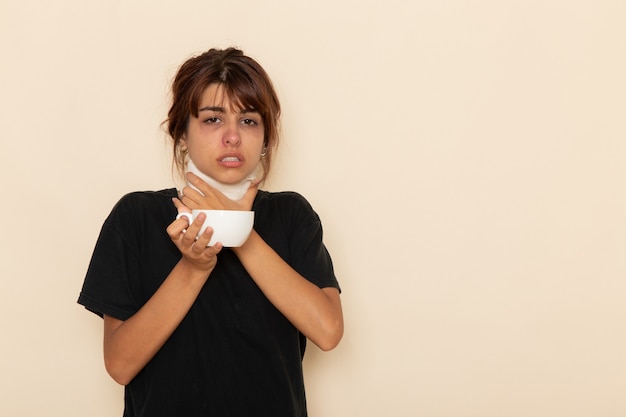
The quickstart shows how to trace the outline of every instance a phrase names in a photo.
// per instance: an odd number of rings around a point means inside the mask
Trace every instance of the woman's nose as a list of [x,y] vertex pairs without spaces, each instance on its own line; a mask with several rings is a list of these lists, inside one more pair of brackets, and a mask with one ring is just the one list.
[[241,138],[238,130],[236,126],[230,126],[225,133],[223,137],[223,141],[224,145],[229,146],[238,146],[241,142]]

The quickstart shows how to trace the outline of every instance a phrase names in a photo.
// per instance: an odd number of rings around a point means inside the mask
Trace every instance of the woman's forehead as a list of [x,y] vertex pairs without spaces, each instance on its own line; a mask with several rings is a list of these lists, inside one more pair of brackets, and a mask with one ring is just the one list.
[[242,97],[238,97],[236,92],[229,89],[223,84],[214,83],[205,88],[205,89],[201,95],[199,102],[199,108],[213,107],[217,107],[234,112],[238,112],[242,110],[249,110],[255,107],[250,103],[245,103]]

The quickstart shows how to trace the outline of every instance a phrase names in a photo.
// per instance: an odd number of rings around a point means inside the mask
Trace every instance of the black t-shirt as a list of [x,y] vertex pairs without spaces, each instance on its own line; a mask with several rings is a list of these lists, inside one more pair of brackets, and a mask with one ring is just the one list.
[[[159,352],[125,388],[125,417],[195,416],[247,416],[298,417],[307,415],[301,362],[307,340],[265,297],[230,249],[224,248],[218,255],[218,262],[189,312]],[[78,302],[99,315],[109,315],[121,320],[129,319],[151,297],[182,256],[167,234],[166,229],[177,215],[171,199],[176,196],[175,188],[154,192],[139,192],[128,194],[120,200],[104,223],[93,254]],[[271,193],[259,190],[253,206],[255,213],[254,229],[290,266],[319,287],[339,287],[334,273],[331,259],[322,241],[322,227],[318,216],[302,196],[291,192]]]

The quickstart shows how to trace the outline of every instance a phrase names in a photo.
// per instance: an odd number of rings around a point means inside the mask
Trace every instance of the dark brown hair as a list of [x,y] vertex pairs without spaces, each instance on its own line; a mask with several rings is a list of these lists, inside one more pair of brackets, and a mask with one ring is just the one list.
[[198,116],[199,102],[204,91],[212,84],[218,84],[222,86],[231,103],[243,109],[255,109],[261,115],[264,125],[264,144],[266,155],[260,160],[263,170],[260,180],[264,180],[269,175],[273,152],[278,144],[279,136],[279,120],[281,111],[278,98],[271,81],[264,69],[253,59],[247,56],[239,49],[229,48],[224,50],[212,49],[200,55],[191,58],[182,64],[177,73],[172,84],[172,104],[164,124],[173,140],[173,161],[180,173],[184,169],[185,153],[180,145],[186,134],[189,118]]

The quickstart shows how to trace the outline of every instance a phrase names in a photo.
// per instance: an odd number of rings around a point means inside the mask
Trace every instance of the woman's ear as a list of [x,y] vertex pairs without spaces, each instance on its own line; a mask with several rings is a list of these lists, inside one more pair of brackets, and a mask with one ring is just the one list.
[[181,154],[186,154],[188,151],[188,149],[185,136],[184,136],[179,140],[178,145],[179,149]]

